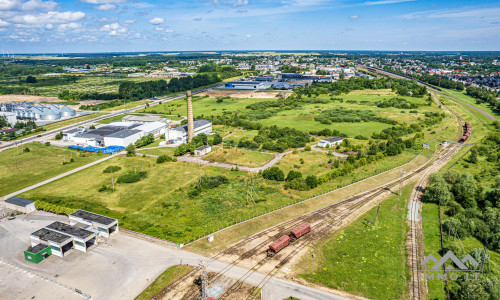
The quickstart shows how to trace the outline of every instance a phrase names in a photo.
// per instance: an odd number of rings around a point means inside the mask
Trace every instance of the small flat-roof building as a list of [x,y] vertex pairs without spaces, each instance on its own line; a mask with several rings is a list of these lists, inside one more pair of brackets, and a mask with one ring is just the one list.
[[74,247],[76,249],[85,252],[96,242],[97,235],[93,232],[85,229],[76,227],[57,221],[45,227],[50,230],[64,234],[66,234],[73,237]]
[[[180,126],[166,130],[165,137],[166,141],[169,141],[173,143],[184,143],[188,141],[188,124]],[[198,119],[193,122],[194,128],[194,135],[196,136],[202,133],[208,134],[212,132],[212,122],[208,120],[202,119]]]
[[42,228],[30,234],[31,245],[34,247],[41,243],[47,244],[50,246],[52,254],[58,256],[63,257],[66,252],[73,248],[73,237],[45,228]]
[[108,217],[86,211],[82,210],[79,210],[69,215],[70,222],[80,223],[88,225],[95,229],[99,230],[99,234],[105,237],[109,237],[111,233],[119,231],[118,220],[113,218]]
[[342,143],[343,139],[342,137],[334,136],[335,137],[331,137],[323,139],[320,140],[317,145],[319,147],[329,148],[335,145],[340,144]]
[[34,201],[15,196],[5,200],[5,204],[6,208],[7,208],[25,213],[30,213],[36,210]]
[[52,255],[51,248],[51,247],[46,244],[40,243],[29,249],[24,251],[25,259],[26,260],[34,263],[38,263],[42,261]]
[[197,156],[202,156],[208,154],[211,150],[211,146],[209,145],[204,145],[199,147],[194,150],[194,154]]
[[423,146],[424,149],[426,149],[430,148],[430,144],[426,143],[424,143]]

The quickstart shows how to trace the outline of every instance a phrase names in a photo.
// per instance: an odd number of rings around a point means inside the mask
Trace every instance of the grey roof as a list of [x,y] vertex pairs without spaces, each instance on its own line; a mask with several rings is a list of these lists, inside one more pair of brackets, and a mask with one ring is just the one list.
[[31,253],[33,254],[36,254],[40,252],[50,246],[47,245],[42,243],[40,243],[36,245],[35,246],[28,250],[26,251]]
[[59,244],[67,240],[67,239],[71,239],[71,236],[64,234],[51,230],[45,228],[41,228],[33,233],[31,235],[39,237],[41,240],[46,241],[51,241],[56,243]]
[[48,229],[67,234],[71,236],[77,237],[83,239],[84,239],[93,235],[94,235],[94,233],[90,231],[80,228],[75,227],[58,221],[55,222],[45,227],[48,228]]
[[332,137],[321,139],[322,140],[330,142],[334,142],[343,140],[343,138],[341,137],[335,136],[333,137]]
[[9,198],[5,200],[5,202],[20,206],[25,207],[33,203],[34,203],[34,201],[22,198],[15,196],[10,198]]
[[[208,124],[211,124],[211,121],[203,119],[198,119],[193,122],[194,127],[195,131],[198,127],[201,127]],[[187,133],[188,131],[188,126],[187,124],[185,125],[179,126],[172,129],[173,130],[179,131]]]
[[116,219],[111,218],[83,210],[79,210],[69,215],[71,216],[83,219],[84,220],[101,224],[105,225],[109,225],[116,221]]
[[127,130],[122,130],[120,131],[107,136],[107,137],[114,138],[125,138],[136,134],[142,132],[141,130],[133,129],[125,129]]
[[70,108],[65,105],[63,105],[60,109],[61,112],[72,112],[75,110],[71,108]]
[[206,145],[202,145],[204,146],[201,146],[195,149],[196,150],[201,150],[199,151],[204,150],[211,147],[212,146]]
[[82,129],[80,128],[74,128],[76,129],[72,129],[62,132],[65,133],[77,133],[82,131]]

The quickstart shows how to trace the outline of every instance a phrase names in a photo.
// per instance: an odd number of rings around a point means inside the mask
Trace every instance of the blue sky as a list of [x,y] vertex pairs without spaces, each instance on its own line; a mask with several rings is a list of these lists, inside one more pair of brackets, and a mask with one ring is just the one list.
[[0,0],[0,49],[5,52],[24,53],[75,52],[233,50],[397,50],[403,51],[416,50],[500,50],[500,1],[356,0],[268,0],[89,0]]

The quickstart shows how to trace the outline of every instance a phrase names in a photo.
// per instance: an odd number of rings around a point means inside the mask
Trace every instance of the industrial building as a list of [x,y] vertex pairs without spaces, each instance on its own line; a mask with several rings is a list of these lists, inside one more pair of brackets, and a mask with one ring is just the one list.
[[25,213],[29,213],[34,211],[36,210],[34,201],[15,196],[5,200],[5,204],[6,208],[18,211]]
[[269,88],[273,85],[269,82],[263,81],[230,81],[232,82],[227,82],[224,84],[224,88],[233,89],[241,89],[260,90]]
[[26,260],[34,263],[38,263],[42,261],[52,255],[51,247],[45,244],[40,243],[29,249],[24,251],[25,259]]
[[194,154],[197,156],[202,156],[207,154],[211,152],[211,146],[209,145],[204,145],[199,147],[194,150]]
[[168,123],[166,124],[170,123],[170,120],[168,119],[157,116],[148,116],[127,115],[122,118],[122,121],[127,122],[129,122],[141,124],[145,124],[155,122]]
[[[173,128],[168,129],[165,134],[165,138],[167,142],[176,143],[183,143],[188,142],[188,124],[180,126]],[[212,122],[208,120],[202,119],[198,119],[193,122],[194,128],[194,137],[202,133],[208,134],[212,132]]]
[[114,122],[109,124],[92,130],[84,131],[81,129],[74,129],[63,133],[64,140],[73,142],[79,145],[84,145],[101,147],[106,146],[121,146],[125,147],[136,142],[144,136],[152,133],[156,138],[164,134],[168,125],[161,122],[152,122],[143,124],[139,124],[127,122]]
[[6,121],[10,126],[14,126],[17,122],[17,114],[14,112],[12,112],[0,111],[0,117],[4,117],[6,120]]
[[45,244],[50,246],[52,254],[58,256],[63,257],[66,252],[73,248],[73,237],[68,235],[53,231],[45,228],[41,228],[30,235],[31,245],[34,247],[40,244]]
[[45,227],[45,228],[59,233],[68,235],[73,238],[74,246],[75,249],[80,251],[87,252],[88,248],[95,244],[97,237],[96,233],[85,229],[76,227],[57,221]]
[[69,215],[70,222],[75,223],[79,223],[87,225],[91,228],[98,230],[99,234],[105,237],[109,237],[111,233],[119,231],[118,220],[113,218],[108,217],[97,214],[82,210],[79,210]]
[[331,137],[323,139],[320,140],[317,145],[319,147],[329,148],[331,147],[342,143],[343,139],[342,137],[334,136],[335,137]]
[[56,105],[52,104],[48,105],[36,104],[32,102],[9,102],[5,103],[0,103],[0,112],[16,113],[16,120],[37,120],[48,121],[59,120],[62,118],[66,118],[71,117],[76,115],[76,111],[74,109],[70,108],[65,105]]

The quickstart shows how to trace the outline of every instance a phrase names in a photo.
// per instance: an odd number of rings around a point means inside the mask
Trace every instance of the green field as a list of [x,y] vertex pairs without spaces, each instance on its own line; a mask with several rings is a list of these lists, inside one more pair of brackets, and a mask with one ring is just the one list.
[[258,167],[263,165],[273,158],[275,155],[270,154],[240,149],[232,148],[224,148],[219,147],[215,148],[212,148],[212,152],[205,156],[204,157],[205,160],[234,164],[252,167]]
[[300,277],[312,282],[372,299],[404,299],[408,292],[409,269],[407,265],[406,248],[406,234],[408,230],[406,223],[406,201],[413,187],[405,187],[402,197],[392,195],[381,203],[377,224],[372,223],[366,230],[365,228],[376,213],[376,207],[366,213],[353,223],[340,232],[320,242],[298,265],[301,270]]
[[[137,149],[138,153],[142,153],[156,155],[161,156],[159,155],[164,155],[173,156],[174,154],[175,148],[173,147],[158,147],[160,148],[150,149],[145,150]],[[149,145],[144,148],[150,147],[150,145]]]
[[38,94],[44,96],[58,96],[59,93],[64,90],[68,90],[74,92],[78,92],[89,93],[93,92],[104,93],[118,93],[119,85],[124,82],[140,82],[154,80],[151,78],[138,77],[138,78],[100,76],[86,77],[81,76],[75,83],[71,82],[50,86],[43,86],[24,84],[21,85],[17,84],[10,84],[6,86],[17,86],[28,87],[34,90]]
[[442,89],[448,94],[451,95],[460,100],[479,108],[490,114],[494,116],[500,117],[500,111],[495,110],[489,103],[477,103],[476,99],[466,94],[465,91],[460,92],[455,90],[446,89]]
[[[276,165],[281,169],[287,174],[291,169],[301,172],[304,176],[313,175],[321,176],[331,171],[330,167],[324,165],[331,159],[335,160],[340,158],[333,156],[329,156],[325,153],[317,151],[301,151],[296,154],[292,153],[288,154],[281,159]],[[301,159],[303,159],[304,163],[301,163]]]
[[[50,178],[94,161],[105,156],[104,154],[94,154],[88,153],[81,157],[79,152],[58,147],[51,146],[47,146],[37,143],[31,143],[23,145],[29,148],[31,152],[25,153],[21,153],[21,147],[8,149],[0,152],[0,164],[3,168],[0,168],[0,197]],[[75,162],[63,165],[64,160],[69,161],[72,156]]]
[[161,274],[144,290],[134,300],[148,300],[150,299],[164,288],[193,269],[193,266],[183,265],[176,265],[167,269]]

